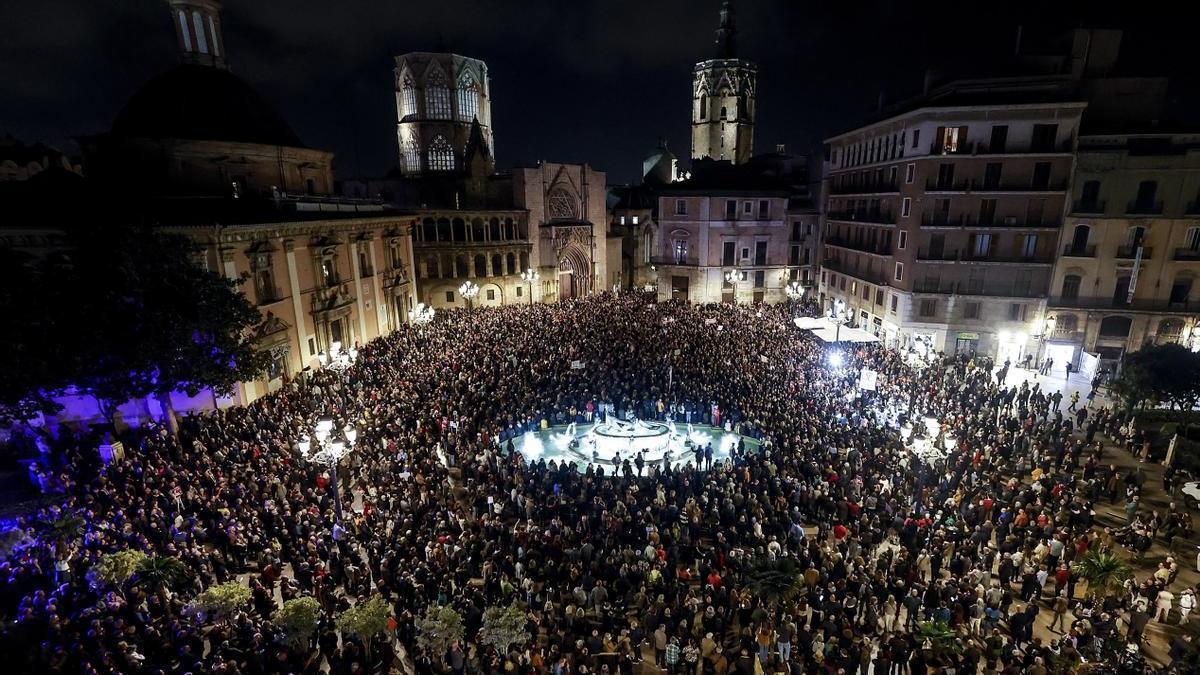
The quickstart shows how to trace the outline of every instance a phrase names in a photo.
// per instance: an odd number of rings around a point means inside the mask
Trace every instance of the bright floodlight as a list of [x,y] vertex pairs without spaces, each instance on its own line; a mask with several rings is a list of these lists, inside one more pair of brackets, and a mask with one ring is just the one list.
[[839,352],[834,352],[829,355],[828,360],[829,364],[835,368],[843,366],[843,357]]

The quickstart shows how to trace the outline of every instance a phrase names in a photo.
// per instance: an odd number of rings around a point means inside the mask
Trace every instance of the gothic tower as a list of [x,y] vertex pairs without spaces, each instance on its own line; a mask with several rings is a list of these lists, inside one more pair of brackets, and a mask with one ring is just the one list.
[[225,46],[221,30],[220,15],[221,3],[217,0],[168,0],[173,23],[177,37],[178,48],[183,62],[225,68]]
[[756,89],[757,65],[736,56],[736,33],[732,4],[729,0],[724,1],[720,13],[720,22],[716,34],[714,58],[699,62],[694,66],[692,120],[692,160],[706,158],[731,161],[736,164],[746,162],[753,155],[753,133],[756,116]]
[[483,61],[450,53],[413,52],[396,57],[395,80],[397,115],[397,137],[402,173],[407,176],[480,172],[485,176],[493,172],[495,163],[490,102],[490,87],[487,66]]

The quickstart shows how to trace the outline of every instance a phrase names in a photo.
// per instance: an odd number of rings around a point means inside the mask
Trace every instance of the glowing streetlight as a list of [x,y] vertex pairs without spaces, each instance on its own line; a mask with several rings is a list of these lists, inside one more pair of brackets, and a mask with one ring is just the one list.
[[473,298],[477,296],[480,290],[477,284],[468,280],[461,285],[458,289],[459,294],[466,300],[468,309],[471,308]]
[[528,284],[529,298],[529,302],[531,306],[533,303],[533,297],[532,288],[533,284],[539,280],[540,276],[538,272],[532,268],[529,268],[521,274],[521,280]]
[[[330,485],[333,492],[336,518],[340,522],[342,518],[342,510],[338,480],[338,465],[341,459],[350,454],[357,440],[358,432],[352,425],[346,425],[338,435],[333,435],[334,422],[332,417],[322,416],[314,427],[311,437],[305,436],[298,441],[297,448],[305,460],[327,467],[330,473],[331,481]],[[315,446],[312,439],[316,439]]]

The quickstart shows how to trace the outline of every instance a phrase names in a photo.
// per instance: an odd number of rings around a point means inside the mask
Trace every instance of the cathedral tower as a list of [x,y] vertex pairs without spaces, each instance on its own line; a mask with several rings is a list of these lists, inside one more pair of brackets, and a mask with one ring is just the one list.
[[707,158],[730,161],[736,164],[746,162],[753,155],[753,133],[756,117],[756,90],[757,66],[753,63],[736,57],[736,30],[731,2],[726,0],[722,5],[715,43],[716,48],[714,58],[699,62],[694,66],[692,125],[692,159]]
[[449,53],[412,52],[396,57],[395,80],[397,115],[397,136],[402,172],[407,176],[442,174],[480,173],[490,176],[495,166],[488,71],[484,61]]
[[206,65],[222,68],[226,67],[225,54],[225,46],[221,30],[220,15],[221,3],[217,0],[168,0],[173,23],[177,37],[177,42],[182,61],[186,63]]

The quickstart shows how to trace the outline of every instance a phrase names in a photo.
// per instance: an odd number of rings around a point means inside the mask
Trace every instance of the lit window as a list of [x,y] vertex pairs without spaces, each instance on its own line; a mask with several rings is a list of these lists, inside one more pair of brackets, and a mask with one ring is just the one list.
[[416,91],[411,80],[406,78],[401,90],[401,118],[410,116],[414,116],[418,114],[417,106]]
[[442,135],[438,135],[434,139],[429,149],[428,160],[429,169],[433,171],[449,171],[454,170],[455,166],[453,149]]
[[465,121],[471,121],[477,116],[478,112],[477,98],[478,96],[478,89],[473,79],[465,73],[459,82],[459,87],[457,91],[458,97],[458,119]]
[[632,216],[631,217],[631,222],[634,226],[635,225],[639,224],[639,217],[640,216],[634,215]]
[[451,115],[450,100],[450,91],[439,74],[435,74],[430,79],[426,87],[426,116],[435,119],[450,119]]

